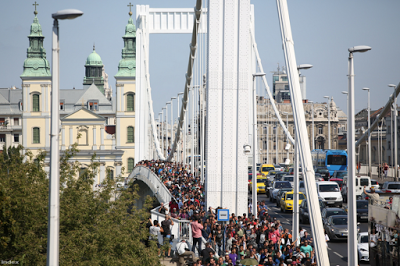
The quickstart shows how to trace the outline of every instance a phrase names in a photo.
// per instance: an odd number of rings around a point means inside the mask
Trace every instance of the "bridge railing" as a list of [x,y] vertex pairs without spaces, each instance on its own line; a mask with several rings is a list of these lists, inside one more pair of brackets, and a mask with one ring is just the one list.
[[[180,219],[172,218],[171,216],[171,220],[175,223],[174,224],[171,228],[171,234],[175,236],[173,241],[172,248],[174,250],[176,246],[177,242],[178,244],[183,238],[188,244],[190,248],[192,245],[192,234],[191,225],[189,220]],[[159,210],[160,206],[157,207],[151,210],[151,217],[152,221],[157,220],[161,225],[161,222],[165,220],[165,214],[160,213]]]

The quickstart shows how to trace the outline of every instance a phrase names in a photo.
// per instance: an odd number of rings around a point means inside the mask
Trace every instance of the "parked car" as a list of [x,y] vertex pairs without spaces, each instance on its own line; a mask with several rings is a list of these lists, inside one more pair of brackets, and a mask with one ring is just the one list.
[[362,261],[369,262],[369,249],[368,236],[368,232],[359,232],[357,236],[357,242],[358,260],[358,264],[362,264],[360,262]]
[[[369,189],[371,186],[371,180],[369,176],[356,176],[354,182],[355,180],[355,191],[356,197],[357,199],[361,199],[361,195],[363,192],[364,186],[367,186]],[[342,186],[341,192],[344,202],[347,202],[347,181],[348,177],[344,177],[343,180],[343,188]]]
[[383,193],[400,193],[400,182],[388,181],[386,181],[383,185],[381,190],[382,190]]
[[279,189],[284,188],[288,188],[292,189],[290,182],[286,181],[275,181],[273,184],[272,188],[269,191],[270,195],[269,195],[271,203],[272,202],[274,202]]
[[280,201],[284,193],[289,192],[294,190],[291,188],[281,188],[283,189],[279,189],[278,192],[275,197],[276,207],[280,208]]
[[330,176],[329,171],[326,167],[318,167],[316,168],[315,169],[315,173],[317,173],[321,174],[321,175],[324,179],[325,181],[329,181],[328,180]]
[[343,185],[343,179],[337,178],[331,178],[328,180],[334,182],[338,183],[340,190],[342,189]]
[[[368,200],[357,200],[356,202],[357,220],[358,221],[368,221]],[[347,204],[344,208],[347,213],[348,211],[348,207]]]
[[[309,223],[309,217],[308,206],[307,199],[304,199],[300,205],[299,210],[299,219],[300,223],[304,224],[305,223]],[[319,202],[321,213],[326,206],[324,202],[320,199],[319,198]]]
[[340,191],[339,186],[336,182],[326,181],[318,181],[320,182],[316,182],[318,196],[323,200],[326,205],[331,206],[335,206],[342,207],[343,201],[342,195],[341,195]]
[[347,214],[345,215],[333,215],[329,217],[326,221],[324,225],[324,228],[330,239],[331,240],[338,240],[347,239],[348,235],[348,219]]
[[[280,202],[280,208],[282,212],[291,211],[293,211],[294,201],[294,192],[292,191],[288,192],[285,192],[282,196]],[[304,194],[300,192],[299,195],[299,206],[305,198],[305,196]]]
[[348,175],[348,172],[344,170],[336,170],[335,172],[334,170],[334,174],[333,172],[332,178],[339,178],[343,179],[344,177]]
[[347,215],[347,212],[341,208],[331,207],[327,207],[323,209],[321,213],[323,223],[325,224],[330,216],[337,215]]
[[371,187],[373,187],[375,189],[380,189],[380,186],[377,180],[373,179],[371,179]]

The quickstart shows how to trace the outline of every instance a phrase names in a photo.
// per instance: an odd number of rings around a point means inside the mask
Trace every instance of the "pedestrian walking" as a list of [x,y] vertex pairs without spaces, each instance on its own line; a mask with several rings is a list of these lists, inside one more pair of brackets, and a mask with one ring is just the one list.
[[389,166],[386,162],[384,165],[384,172],[385,178],[387,178],[389,167]]

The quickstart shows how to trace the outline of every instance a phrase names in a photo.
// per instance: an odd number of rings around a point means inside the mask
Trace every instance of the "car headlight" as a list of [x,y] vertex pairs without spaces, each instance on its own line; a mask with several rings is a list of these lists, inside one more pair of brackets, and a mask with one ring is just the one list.
[[292,204],[290,203],[286,203],[287,206],[292,206]]

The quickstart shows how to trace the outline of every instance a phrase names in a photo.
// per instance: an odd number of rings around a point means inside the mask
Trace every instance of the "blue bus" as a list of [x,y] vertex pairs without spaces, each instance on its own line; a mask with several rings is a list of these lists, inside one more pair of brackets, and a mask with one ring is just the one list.
[[316,149],[312,151],[311,151],[313,166],[314,168],[319,167],[325,167],[328,169],[331,176],[333,175],[334,171],[341,170],[347,171],[347,152],[343,150],[328,150]]

